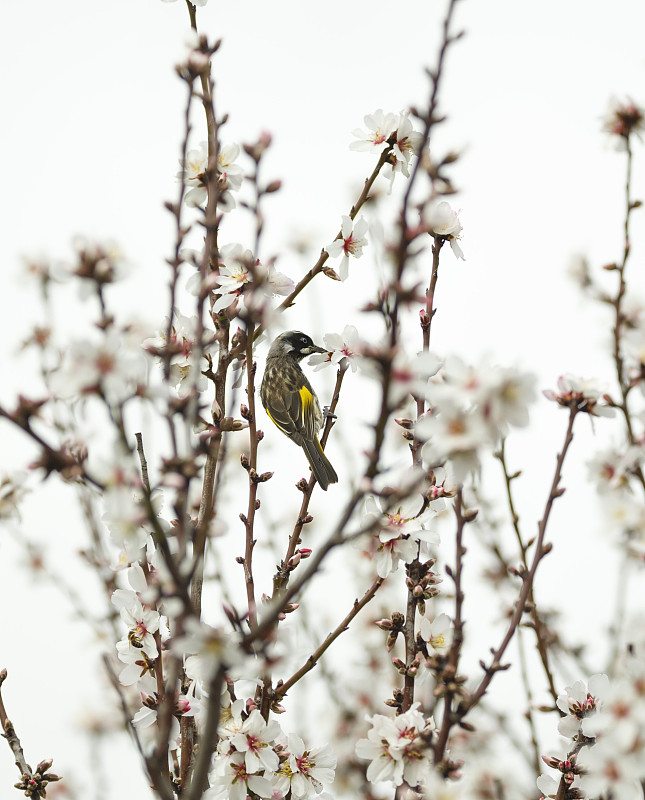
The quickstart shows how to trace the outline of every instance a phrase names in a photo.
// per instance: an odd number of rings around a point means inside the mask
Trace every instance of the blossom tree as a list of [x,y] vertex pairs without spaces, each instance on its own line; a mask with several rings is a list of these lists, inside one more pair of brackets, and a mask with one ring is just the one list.
[[[87,330],[66,339],[51,326],[38,326],[26,344],[40,358],[42,390],[0,407],[0,420],[30,441],[38,456],[0,479],[0,520],[17,532],[27,489],[52,476],[73,489],[89,533],[84,559],[95,573],[107,607],[101,624],[105,669],[122,726],[137,754],[152,796],[168,800],[342,797],[499,798],[536,797],[601,800],[643,797],[645,722],[645,636],[627,623],[629,608],[621,604],[609,663],[599,663],[561,635],[536,581],[560,534],[552,509],[564,502],[566,463],[581,421],[617,426],[619,442],[590,457],[590,477],[611,510],[626,564],[642,564],[645,509],[643,460],[644,310],[630,297],[627,281],[636,201],[631,186],[634,153],[643,125],[643,112],[632,100],[613,104],[605,127],[626,158],[624,241],[621,258],[598,272],[581,260],[575,275],[587,297],[611,309],[613,374],[605,386],[573,374],[561,375],[540,396],[534,376],[524,369],[487,362],[473,365],[451,351],[435,321],[440,269],[458,270],[468,254],[450,170],[459,155],[435,147],[441,94],[450,57],[461,36],[454,19],[458,0],[448,0],[436,61],[428,71],[428,94],[408,110],[368,112],[349,145],[367,165],[364,184],[304,275],[288,277],[265,250],[263,233],[281,180],[264,177],[270,134],[242,144],[227,140],[227,118],[214,103],[219,43],[200,28],[199,3],[186,2],[192,34],[176,72],[186,97],[176,197],[166,204],[175,239],[167,264],[168,297],[154,331],[122,316],[113,294],[128,269],[116,244],[77,239],[71,263],[29,262],[40,287],[47,321],[60,283],[77,284],[93,317]],[[361,442],[354,471],[336,460],[340,484],[330,486],[322,519],[311,514],[319,488],[313,474],[300,475],[289,493],[273,492],[278,470],[258,398],[258,381],[269,341],[293,326],[293,308],[329,280],[344,291],[359,269],[371,295],[348,323],[309,333],[323,344],[304,368],[328,383],[319,443]],[[511,463],[507,443],[530,424],[529,408],[545,398],[553,402],[552,424],[562,439],[546,489],[536,531],[526,531],[515,491],[521,471]],[[0,722],[18,772],[15,786],[28,797],[79,796],[48,759],[30,765],[27,725],[0,695]],[[483,642],[468,625],[467,603],[488,605],[501,623]],[[358,398],[365,410],[366,433],[346,429],[341,408],[347,396]],[[503,687],[519,664],[519,698],[503,710],[490,697],[495,686]],[[253,221],[247,241],[230,240],[231,218],[239,213]],[[324,726],[305,698],[310,686],[324,707]],[[4,650],[0,686],[11,680],[11,653]],[[471,549],[484,553],[480,572],[468,556]],[[195,108],[201,108],[201,131],[190,124]],[[354,599],[342,608],[345,579]],[[381,269],[365,265],[372,250]],[[491,480],[504,489],[497,503]]]

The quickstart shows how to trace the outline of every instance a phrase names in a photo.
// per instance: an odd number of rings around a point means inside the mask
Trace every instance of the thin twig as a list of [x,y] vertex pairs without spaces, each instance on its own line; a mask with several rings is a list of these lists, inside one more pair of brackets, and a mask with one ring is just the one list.
[[350,611],[333,631],[325,639],[300,668],[287,680],[277,684],[274,694],[275,699],[279,701],[302,677],[315,667],[324,653],[339,636],[348,629],[350,623],[365,606],[371,601],[385,579],[378,577],[372,584],[360,600],[356,599]]
[[501,660],[522,619],[540,561],[552,549],[544,541],[551,510],[556,499],[561,496],[564,490],[560,488],[560,483],[564,461],[573,438],[573,424],[578,411],[574,406],[570,411],[568,424],[562,449],[557,458],[555,472],[543,515],[538,525],[538,533],[535,545],[535,553],[529,570],[522,573],[522,585],[513,614],[501,643],[492,653],[491,663],[487,666],[481,662],[486,673],[472,694],[462,701],[454,713],[447,717],[448,721],[441,731],[435,749],[435,763],[441,761],[444,756],[450,728],[467,714],[480,700],[486,692],[491,681],[497,672],[507,668]]

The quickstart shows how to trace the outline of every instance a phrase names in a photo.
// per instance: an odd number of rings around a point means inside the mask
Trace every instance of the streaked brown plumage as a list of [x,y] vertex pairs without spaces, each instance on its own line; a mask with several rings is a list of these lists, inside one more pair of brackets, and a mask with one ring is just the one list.
[[309,336],[297,331],[289,331],[278,336],[271,345],[260,390],[261,400],[270,418],[282,432],[303,449],[316,479],[324,491],[330,484],[339,481],[336,472],[324,453],[318,439],[318,434],[324,419],[317,396],[298,363],[306,356],[316,353],[326,352],[324,348],[315,345]]

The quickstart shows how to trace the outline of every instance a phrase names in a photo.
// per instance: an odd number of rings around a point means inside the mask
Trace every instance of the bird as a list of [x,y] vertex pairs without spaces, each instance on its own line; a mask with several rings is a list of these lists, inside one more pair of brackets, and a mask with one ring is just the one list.
[[260,391],[261,401],[269,417],[282,432],[303,449],[316,479],[323,490],[327,491],[329,484],[338,482],[337,474],[324,452],[317,436],[324,419],[317,396],[298,363],[307,355],[327,352],[324,347],[317,346],[309,336],[299,331],[288,331],[278,336],[273,342],[269,350]]

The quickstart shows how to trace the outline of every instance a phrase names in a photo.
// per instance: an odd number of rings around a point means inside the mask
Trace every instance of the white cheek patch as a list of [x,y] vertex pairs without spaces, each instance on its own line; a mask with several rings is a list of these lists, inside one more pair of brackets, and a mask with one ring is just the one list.
[[284,343],[283,346],[283,352],[285,353],[289,353],[294,351],[294,347],[290,344],[288,343]]

